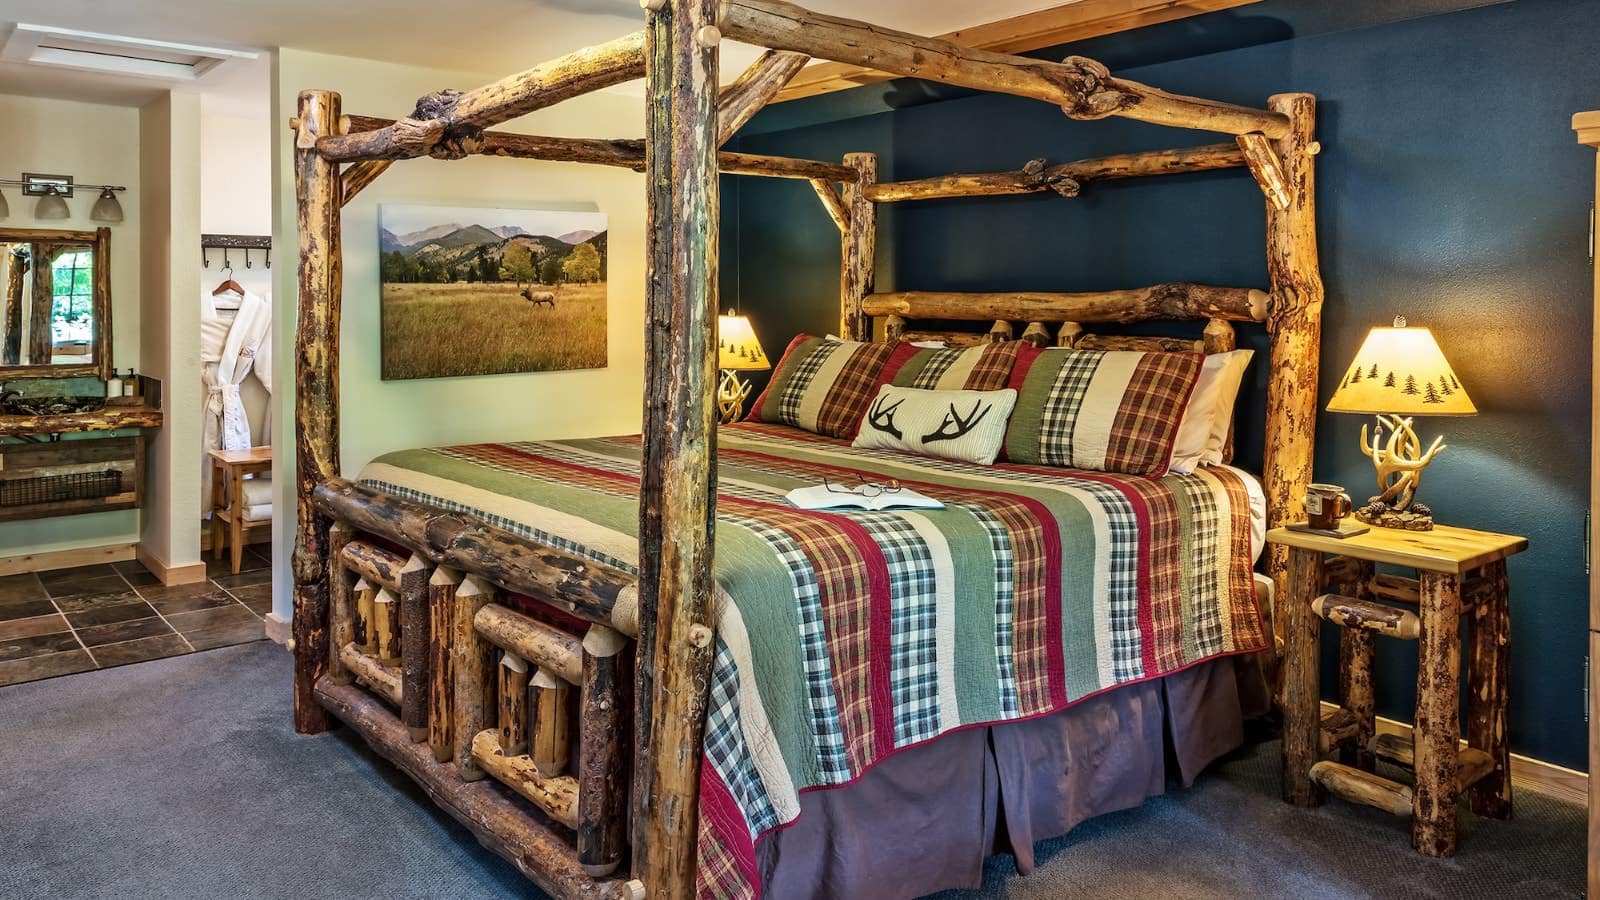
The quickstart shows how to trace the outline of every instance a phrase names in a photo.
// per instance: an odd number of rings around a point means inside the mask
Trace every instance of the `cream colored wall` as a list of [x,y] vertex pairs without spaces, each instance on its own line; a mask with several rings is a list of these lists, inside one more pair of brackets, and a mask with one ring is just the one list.
[[198,95],[174,91],[140,109],[139,159],[144,190],[140,201],[144,237],[141,258],[142,370],[163,380],[164,427],[149,432],[146,499],[140,543],[142,553],[169,568],[194,565],[200,562],[199,524],[200,486],[196,449],[200,442],[199,323],[194,286],[199,282],[200,186],[200,116]]
[[[621,169],[480,157],[450,162],[423,159],[398,162],[345,209],[343,238],[345,279],[341,363],[341,457],[344,474],[353,475],[374,456],[399,448],[496,439],[533,439],[637,432],[642,399],[644,190],[642,176]],[[377,257],[377,206],[384,202],[516,208],[598,209],[609,217],[609,368],[600,370],[392,382],[381,382]],[[275,266],[275,349],[282,388],[273,399],[279,515],[274,526],[275,615],[287,621],[292,583],[288,555],[294,537],[293,414],[292,379],[295,218],[292,138],[286,126],[275,131],[275,233],[284,264]],[[285,49],[278,53],[274,75],[275,122],[287,123],[301,89],[320,88],[341,92],[344,113],[383,116],[405,114],[421,94],[447,87],[469,89],[507,74],[436,71]],[[566,136],[637,137],[643,130],[642,99],[598,93],[506,124],[505,129]]]
[[[120,196],[125,222],[111,226],[111,284],[113,307],[113,365],[121,369],[141,366],[140,262],[141,248],[140,112],[133,108],[4,95],[0,97],[0,178],[18,178],[24,172],[72,175],[79,182],[118,184],[130,188]],[[72,548],[134,543],[140,536],[140,510],[126,510],[47,519],[0,523],[0,556],[25,555]],[[3,188],[11,214],[0,227],[43,227],[84,230],[100,226],[88,218],[96,194],[83,191],[67,202],[73,216],[65,220],[38,220],[33,217],[35,199],[22,196],[16,188]]]

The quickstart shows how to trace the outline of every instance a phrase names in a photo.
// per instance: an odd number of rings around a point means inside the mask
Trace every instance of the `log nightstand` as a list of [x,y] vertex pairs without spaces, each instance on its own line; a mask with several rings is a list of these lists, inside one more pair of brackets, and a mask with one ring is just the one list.
[[[1456,800],[1466,790],[1474,813],[1501,819],[1511,816],[1511,793],[1506,719],[1509,658],[1509,604],[1505,558],[1527,548],[1524,537],[1440,526],[1426,533],[1377,528],[1356,537],[1338,539],[1280,528],[1270,531],[1266,540],[1289,548],[1289,575],[1284,597],[1287,620],[1284,668],[1284,800],[1298,806],[1317,806],[1325,790],[1350,801],[1412,816],[1413,846],[1425,856],[1448,857],[1456,850]],[[1378,635],[1418,641],[1419,670],[1413,742],[1373,735],[1372,646]],[[1318,638],[1323,618],[1342,627],[1340,709],[1319,715]],[[1461,642],[1459,623],[1465,613],[1470,622],[1467,748],[1458,750]],[[1372,773],[1375,755],[1414,769],[1415,789]],[[1416,569],[1418,579],[1374,574],[1375,562]],[[1318,760],[1318,756],[1338,748],[1342,761]],[[1324,593],[1326,585],[1344,593]]]

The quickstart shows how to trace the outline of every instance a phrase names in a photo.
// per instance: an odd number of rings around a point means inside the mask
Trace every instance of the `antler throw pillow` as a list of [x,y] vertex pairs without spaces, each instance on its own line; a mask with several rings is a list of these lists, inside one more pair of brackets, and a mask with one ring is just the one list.
[[993,463],[1003,443],[1008,422],[1018,394],[1011,388],[990,391],[932,390],[883,385],[861,422],[853,446],[861,448],[890,449],[987,465]]

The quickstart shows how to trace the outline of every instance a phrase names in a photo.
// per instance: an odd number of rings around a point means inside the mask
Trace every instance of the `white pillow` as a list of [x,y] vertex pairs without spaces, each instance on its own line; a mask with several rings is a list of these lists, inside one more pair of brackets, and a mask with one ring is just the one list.
[[1254,351],[1250,350],[1237,350],[1215,356],[1228,358],[1218,376],[1219,388],[1216,399],[1210,432],[1201,461],[1206,464],[1219,465],[1224,464],[1223,453],[1231,428],[1237,396],[1241,388],[1244,375]]
[[[1245,366],[1254,352],[1250,349],[1207,355],[1185,411],[1175,440],[1169,473],[1189,474],[1202,462],[1220,462],[1221,450]],[[1213,435],[1218,435],[1217,458],[1213,461],[1207,454]]]
[[993,463],[1002,447],[1009,419],[1017,398],[1017,391],[1009,388],[992,391],[932,390],[903,387],[884,384],[863,419],[853,445],[858,448],[890,449],[986,465]]
[[1168,470],[1169,474],[1189,474],[1201,463],[1211,431],[1220,383],[1218,375],[1225,365],[1221,354],[1213,354],[1206,357],[1178,429]]

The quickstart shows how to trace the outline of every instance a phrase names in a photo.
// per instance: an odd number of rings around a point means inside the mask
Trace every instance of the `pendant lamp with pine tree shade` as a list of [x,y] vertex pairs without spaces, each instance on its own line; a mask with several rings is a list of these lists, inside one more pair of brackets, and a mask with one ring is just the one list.
[[1359,520],[1371,525],[1420,531],[1433,529],[1431,509],[1414,501],[1422,472],[1445,447],[1440,436],[1424,450],[1413,428],[1414,416],[1470,416],[1478,412],[1428,328],[1408,327],[1404,317],[1396,317],[1393,327],[1374,327],[1367,336],[1327,407],[1327,411],[1376,415],[1377,423],[1369,442],[1366,424],[1361,431],[1362,453],[1373,460],[1381,493],[1354,511]]

